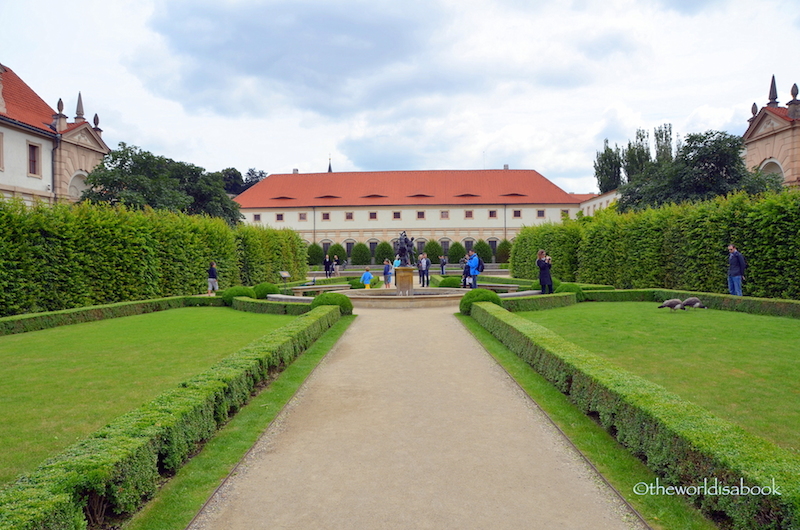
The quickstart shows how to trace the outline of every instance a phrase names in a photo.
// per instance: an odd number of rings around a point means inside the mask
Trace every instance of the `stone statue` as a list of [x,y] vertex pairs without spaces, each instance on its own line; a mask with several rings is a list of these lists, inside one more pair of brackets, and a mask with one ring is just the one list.
[[401,231],[399,236],[397,253],[401,262],[401,266],[413,266],[413,244],[414,238],[409,239],[405,231]]

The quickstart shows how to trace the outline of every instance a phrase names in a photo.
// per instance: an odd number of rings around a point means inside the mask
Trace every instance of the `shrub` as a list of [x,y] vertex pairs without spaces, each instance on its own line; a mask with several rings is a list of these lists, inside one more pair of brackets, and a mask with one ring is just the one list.
[[225,303],[225,305],[230,306],[232,305],[234,297],[245,297],[256,298],[255,292],[252,287],[239,286],[235,286],[227,289],[223,292],[222,297]]
[[355,244],[352,250],[351,255],[351,261],[352,265],[370,265],[372,257],[369,248],[365,243],[360,242]]
[[390,263],[394,261],[395,253],[393,246],[389,242],[385,241],[381,241],[377,246],[375,252],[375,264],[381,264],[385,259],[389,259]]
[[321,265],[323,261],[324,257],[324,253],[322,248],[319,244],[315,243],[311,243],[307,248],[307,263],[312,266],[317,265]]
[[340,293],[331,293],[323,293],[315,297],[311,304],[311,308],[313,309],[319,306],[326,305],[338,305],[342,315],[351,315],[353,312],[353,306],[350,298]]
[[339,243],[335,243],[329,247],[327,254],[328,254],[333,261],[334,256],[338,256],[339,260],[343,262],[348,258],[345,248]]
[[440,244],[436,240],[427,241],[422,252],[426,253],[432,264],[438,265],[440,262],[439,257],[443,254],[443,250]]
[[461,286],[461,278],[453,276],[444,276],[439,282],[438,287],[443,288],[457,288]]
[[558,293],[569,293],[567,292],[575,293],[578,302],[582,302],[586,300],[586,296],[585,296],[581,287],[578,284],[565,282],[560,284],[558,288],[553,292]]
[[454,242],[449,248],[448,255],[448,262],[452,264],[458,264],[461,259],[466,255],[466,249],[462,244],[458,242]]
[[507,264],[510,258],[511,253],[512,245],[507,239],[503,239],[498,245],[496,251],[496,262],[499,263]]
[[263,282],[253,287],[254,294],[256,295],[251,298],[266,299],[268,294],[279,294],[280,290],[278,286],[272,283],[267,282]]
[[475,244],[473,249],[478,256],[486,263],[492,263],[493,254],[491,248],[487,242],[480,238]]
[[463,296],[459,305],[460,312],[465,315],[470,315],[472,304],[476,302],[490,302],[502,307],[502,302],[497,293],[486,289],[479,288],[477,289],[473,289]]

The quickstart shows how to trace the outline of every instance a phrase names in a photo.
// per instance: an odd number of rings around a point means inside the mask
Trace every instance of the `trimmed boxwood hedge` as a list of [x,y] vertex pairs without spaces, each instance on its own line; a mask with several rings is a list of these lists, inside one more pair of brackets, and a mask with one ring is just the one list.
[[501,299],[503,307],[509,311],[513,312],[542,310],[577,304],[576,294],[572,293],[557,293],[559,294],[541,295],[536,295],[524,297],[514,297]]
[[307,303],[287,302],[277,302],[247,298],[248,297],[235,297],[231,306],[235,309],[247,312],[275,314],[300,315],[309,312],[312,308],[311,304]]
[[75,444],[0,491],[0,529],[86,529],[87,518],[97,525],[109,513],[130,513],[154,493],[161,475],[169,475],[182,465],[199,444],[210,437],[232,414],[247,402],[255,388],[269,377],[270,373],[290,363],[341,317],[338,306],[324,306],[306,313],[287,325],[254,342],[201,373],[139,408],[118,418],[86,439]]
[[545,328],[489,303],[475,303],[472,309],[472,317],[553,384],[585,413],[596,417],[602,426],[664,480],[665,485],[686,486],[703,484],[704,479],[718,478],[720,484],[753,487],[772,487],[774,480],[782,495],[725,495],[689,496],[706,513],[725,516],[736,529],[800,529],[800,456],[714,416],[703,408],[684,400],[660,386],[616,367],[611,363],[569,342]]
[[474,303],[483,301],[492,303],[502,307],[501,299],[498,294],[490,290],[481,288],[477,288],[468,291],[461,299],[459,305],[460,314],[469,315],[471,311],[471,308]]

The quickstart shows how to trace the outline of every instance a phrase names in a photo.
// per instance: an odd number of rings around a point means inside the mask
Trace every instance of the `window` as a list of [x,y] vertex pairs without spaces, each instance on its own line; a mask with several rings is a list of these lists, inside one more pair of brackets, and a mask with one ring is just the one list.
[[369,241],[369,246],[370,252],[372,257],[374,257],[377,246],[380,243],[377,241]]
[[253,221],[256,222],[261,222],[261,214],[254,214],[253,217]]
[[355,242],[353,241],[347,241],[346,244],[346,252],[348,257],[351,255]]
[[330,221],[330,213],[328,212],[322,212],[322,221]]
[[544,218],[545,216],[545,210],[537,210],[537,218]]
[[401,218],[401,212],[399,211],[394,211],[393,214],[393,219],[396,220],[400,220]]
[[28,143],[28,175],[31,176],[41,177],[41,146],[37,144]]
[[424,248],[427,241],[418,239],[416,240],[417,248],[417,253],[420,254],[424,252]]
[[323,251],[323,255],[328,254],[329,248],[331,247],[332,243],[331,241],[323,241],[322,243]]
[[522,217],[522,211],[520,210],[513,210],[513,218],[518,219]]
[[450,241],[448,240],[441,240],[440,242],[443,252],[443,256],[447,256],[449,252]]
[[301,221],[307,221],[307,213],[303,212],[304,213],[298,213],[298,220]]
[[465,218],[468,219],[472,219],[473,217],[473,211],[471,210],[466,210],[465,213]]
[[378,215],[377,212],[373,211],[374,212],[369,212],[369,220],[376,220],[378,219]]
[[562,209],[561,211],[562,217],[570,218],[569,217],[569,210],[567,209]]
[[446,220],[449,219],[449,212],[448,210],[444,210],[440,212],[440,219]]
[[473,248],[474,242],[473,240],[465,240],[464,243],[465,250],[469,251],[470,250]]
[[425,218],[425,211],[417,211],[416,218],[419,220],[424,220]]
[[488,215],[490,219],[496,219],[497,217],[497,210],[489,210]]
[[497,240],[488,240],[488,243],[492,251],[492,254],[495,255],[496,253],[498,242]]
[[352,216],[354,215],[353,212],[345,212],[345,220],[352,221],[354,217]]
[[282,213],[276,213],[276,222],[280,222],[284,221],[284,214]]

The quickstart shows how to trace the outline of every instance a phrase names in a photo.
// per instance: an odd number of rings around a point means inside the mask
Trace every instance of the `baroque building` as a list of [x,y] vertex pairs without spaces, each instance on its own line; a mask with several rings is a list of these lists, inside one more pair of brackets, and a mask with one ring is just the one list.
[[102,160],[110,150],[103,140],[98,118],[95,113],[92,127],[85,119],[82,98],[79,92],[75,117],[72,122],[63,114],[64,106],[60,99],[55,111],[8,67],[0,64],[0,197],[19,197],[29,204],[39,200],[49,203],[60,201],[76,201],[86,187],[85,178]]
[[318,243],[325,249],[336,242],[342,244],[349,252],[356,242],[366,243],[373,251],[380,241],[396,242],[400,231],[406,231],[420,249],[430,240],[439,242],[446,253],[451,244],[457,241],[469,249],[478,239],[483,239],[494,249],[502,239],[513,240],[522,227],[561,220],[562,216],[575,217],[582,203],[596,194],[569,194],[534,170],[511,170],[507,168],[502,170],[454,170],[299,173],[270,175],[235,198],[247,223],[289,228],[298,232],[305,241]]
[[743,137],[746,150],[745,161],[748,169],[758,169],[767,173],[780,174],[787,186],[800,186],[800,102],[797,98],[799,89],[795,83],[791,90],[792,99],[788,102],[786,107],[781,107],[777,99],[778,93],[774,76],[773,75],[769,93],[769,102],[760,109],[754,102],[752,108],[753,117],[749,119],[749,125]]

